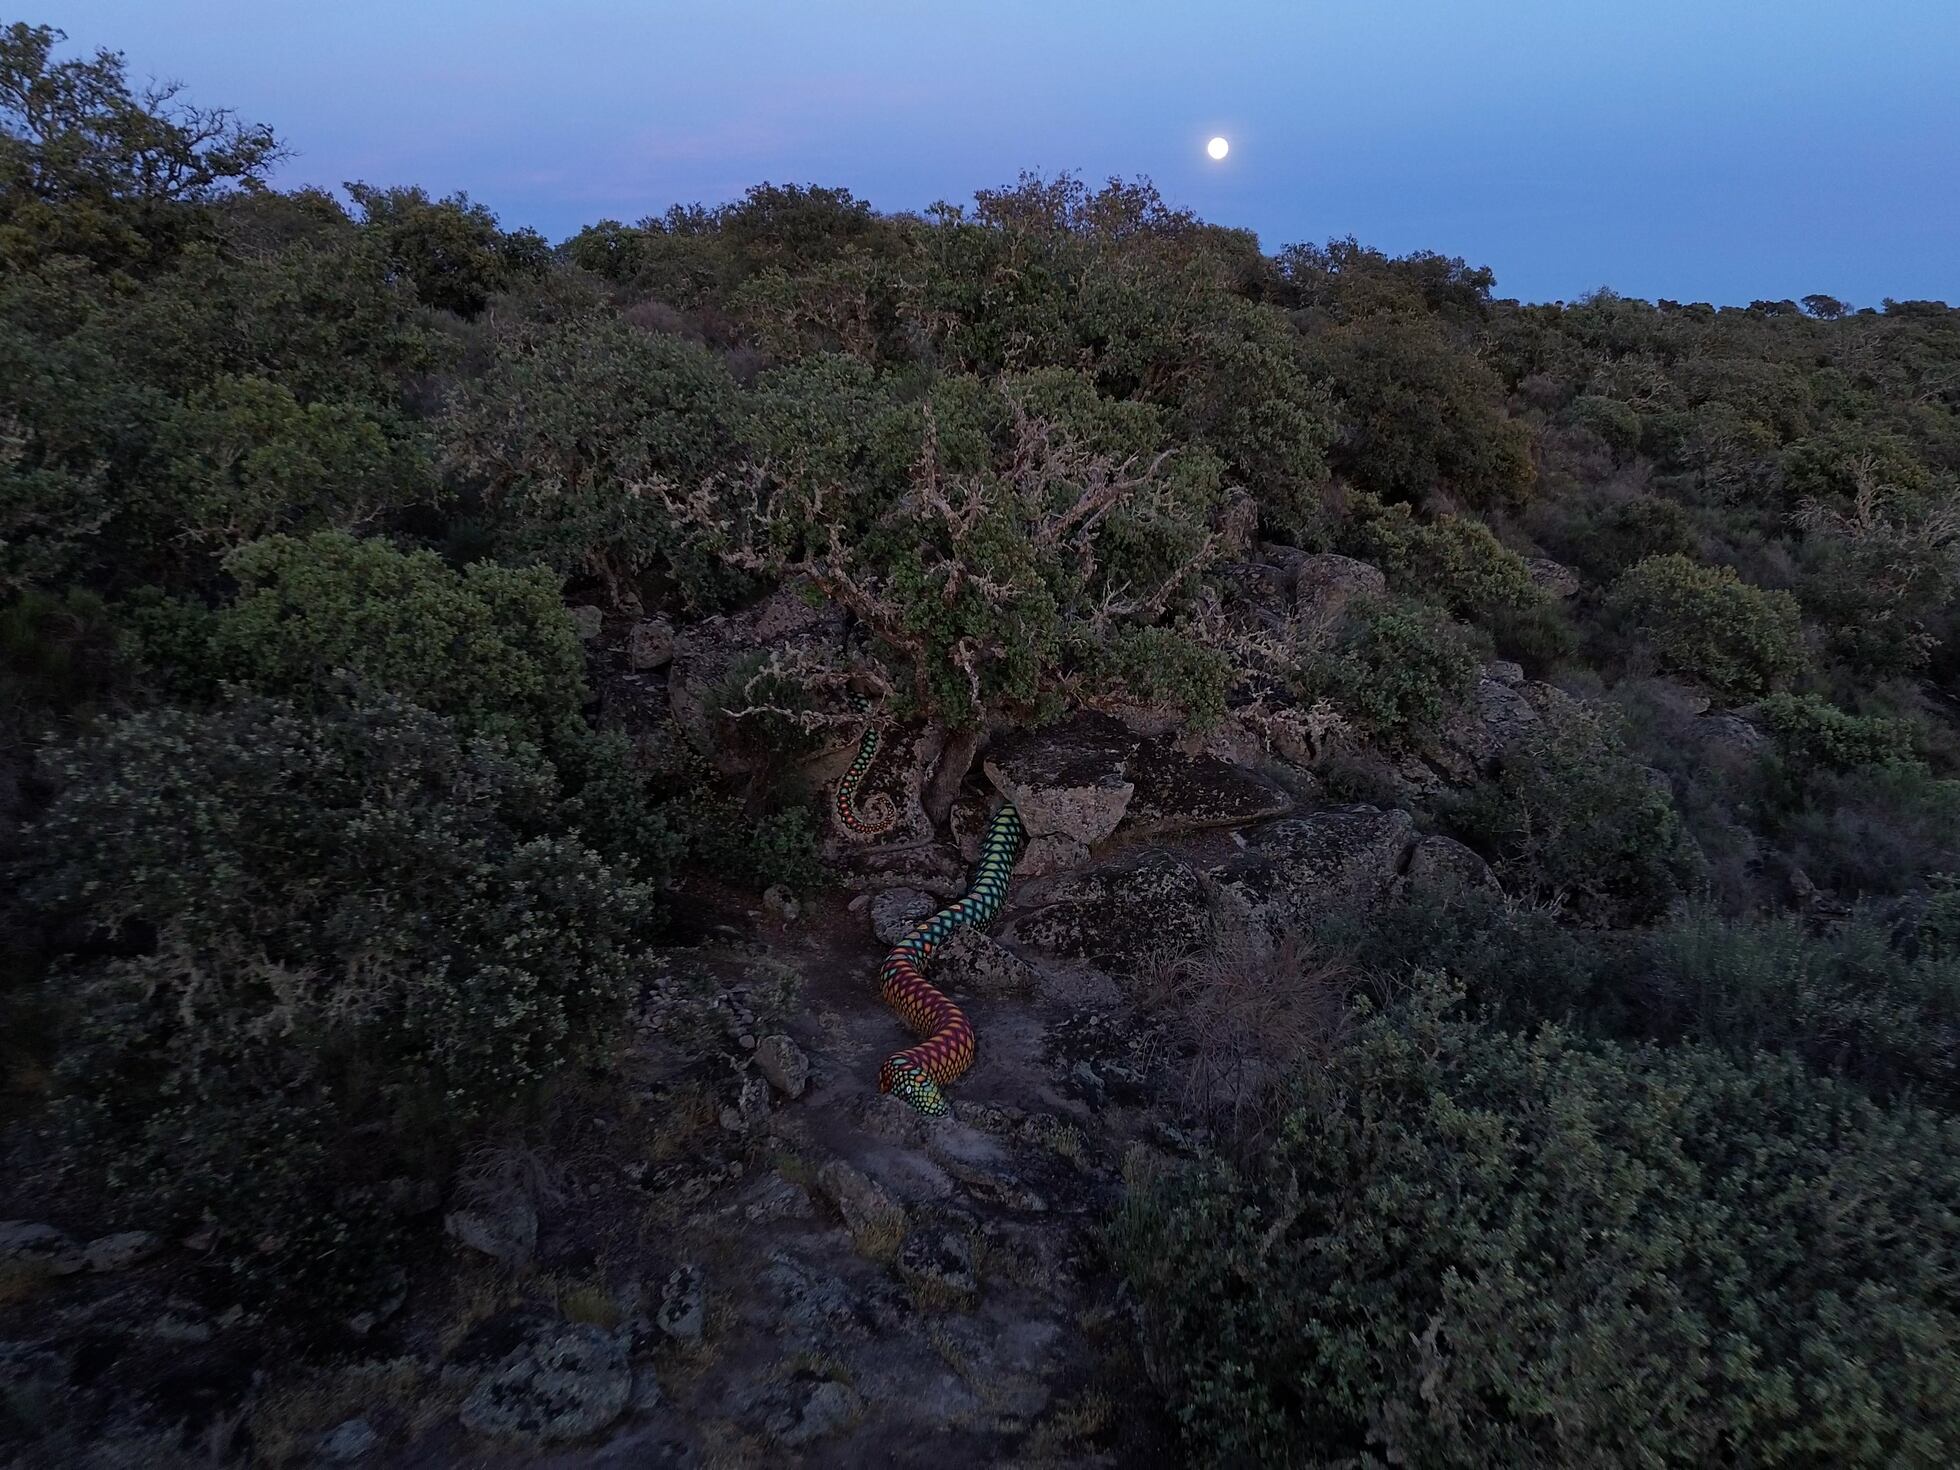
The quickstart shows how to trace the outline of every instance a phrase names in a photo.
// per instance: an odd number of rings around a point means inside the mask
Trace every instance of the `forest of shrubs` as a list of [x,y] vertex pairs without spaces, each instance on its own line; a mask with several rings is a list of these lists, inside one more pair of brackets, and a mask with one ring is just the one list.
[[[1353,978],[1341,1034],[1300,1064],[1257,1129],[1186,1168],[1138,1172],[1106,1238],[1139,1301],[1146,1357],[1195,1463],[1951,1464],[1960,1442],[1960,312],[1937,302],[1506,302],[1487,269],[1341,241],[1280,249],[1168,206],[1148,184],[1036,178],[916,215],[880,214],[842,188],[759,185],[734,204],[596,224],[557,244],[416,188],[274,191],[271,131],[131,87],[117,57],[66,55],[58,33],[17,24],[0,33],[0,1031],[3,1214],[211,1232],[198,1291],[281,1324],[298,1352],[424,1249],[393,1199],[603,1071],[647,957],[673,930],[675,881],[820,892],[821,793],[761,777],[731,782],[689,744],[597,727],[572,603],[691,624],[793,582],[848,608],[858,634],[833,667],[774,661],[730,698],[770,712],[728,725],[766,773],[866,699],[894,718],[991,735],[1122,701],[1171,708],[1200,725],[1247,706],[1310,734],[1316,773],[1337,800],[1403,806],[1489,861],[1504,896],[1331,913],[1303,940]],[[1413,794],[1392,773],[1427,750],[1493,657],[1572,698],[1469,784]],[[1234,567],[1262,543],[1347,554],[1384,570],[1388,589],[1336,628],[1234,621]],[[1093,539],[1054,533],[1086,505]]]

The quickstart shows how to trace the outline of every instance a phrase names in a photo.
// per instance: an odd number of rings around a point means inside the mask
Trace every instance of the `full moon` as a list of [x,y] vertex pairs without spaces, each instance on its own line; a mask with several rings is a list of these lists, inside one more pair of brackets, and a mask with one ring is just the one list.
[[1227,156],[1230,146],[1228,140],[1222,136],[1215,136],[1209,140],[1206,150],[1212,160],[1222,160]]

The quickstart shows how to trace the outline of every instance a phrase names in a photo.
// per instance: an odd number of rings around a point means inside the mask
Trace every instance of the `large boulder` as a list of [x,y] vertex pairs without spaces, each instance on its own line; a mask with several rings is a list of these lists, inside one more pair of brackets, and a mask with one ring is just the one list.
[[1299,564],[1295,577],[1296,603],[1301,610],[1335,610],[1358,598],[1378,598],[1386,594],[1387,578],[1380,569],[1365,561],[1334,553],[1320,553],[1305,557]]
[[1207,828],[1244,826],[1290,812],[1294,800],[1284,791],[1242,769],[1209,755],[1187,756],[1158,740],[1142,744],[1128,767],[1135,789],[1120,829],[1125,836],[1149,836]]
[[1454,775],[1469,778],[1486,771],[1510,747],[1540,723],[1541,716],[1522,686],[1508,677],[1508,669],[1485,668],[1468,699],[1445,733],[1444,744],[1448,754],[1458,758],[1456,762],[1445,761]]
[[1582,588],[1581,577],[1571,568],[1548,558],[1536,557],[1526,559],[1525,565],[1531,581],[1542,591],[1555,598],[1563,600],[1576,596]]
[[1211,912],[1205,881],[1199,873],[1171,853],[1152,848],[1115,863],[1070,876],[1049,892],[1045,903],[1016,922],[1010,937],[1037,950],[1117,969],[1131,967],[1154,953],[1181,953],[1204,943],[1211,934]]
[[52,1275],[68,1275],[81,1271],[88,1264],[82,1247],[66,1233],[48,1224],[28,1221],[0,1221],[0,1264],[22,1267]]
[[1014,805],[1031,839],[1054,834],[1092,845],[1113,833],[1125,814],[1135,789],[1127,770],[1139,743],[1136,736],[1108,716],[1084,712],[1056,725],[1011,736],[991,753],[982,767],[991,783]]
[[1437,834],[1422,838],[1409,855],[1404,881],[1410,893],[1430,893],[1442,895],[1470,890],[1498,891],[1500,886],[1488,863],[1476,852],[1464,844],[1447,836]]
[[1224,906],[1243,920],[1248,932],[1272,934],[1307,925],[1328,907],[1379,901],[1393,885],[1415,837],[1413,822],[1405,811],[1352,805],[1271,823],[1251,834],[1244,850],[1210,872]]

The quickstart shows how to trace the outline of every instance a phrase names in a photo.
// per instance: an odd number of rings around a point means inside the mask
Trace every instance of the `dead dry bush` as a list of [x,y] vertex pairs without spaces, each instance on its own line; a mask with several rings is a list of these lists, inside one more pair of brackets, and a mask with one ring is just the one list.
[[1221,924],[1209,947],[1147,960],[1139,974],[1141,1010],[1155,1026],[1155,1065],[1178,1079],[1177,1102],[1182,1111],[1217,1131],[1223,1140],[1250,1149],[1269,1137],[1285,1111],[1290,1081],[1304,1069],[1323,1065],[1341,1044],[1350,1024],[1349,997],[1355,976],[1343,962],[1317,952],[1303,936],[1289,932],[1276,944],[1265,943],[1242,926]]

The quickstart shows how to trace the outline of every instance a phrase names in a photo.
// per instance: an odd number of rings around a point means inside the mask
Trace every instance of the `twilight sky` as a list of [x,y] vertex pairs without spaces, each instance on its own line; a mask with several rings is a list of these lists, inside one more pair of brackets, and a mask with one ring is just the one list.
[[[1499,295],[1566,300],[1602,283],[1629,295],[1725,303],[1827,292],[1864,306],[1885,297],[1960,300],[1960,0],[610,0],[43,0],[20,14],[67,30],[72,47],[122,49],[134,77],[181,80],[192,97],[270,123],[295,150],[280,183],[417,183],[439,194],[465,189],[511,225],[531,224],[555,240],[605,216],[631,221],[675,202],[724,202],[759,180],[842,184],[883,209],[913,209],[1012,180],[1021,169],[1151,176],[1169,200],[1258,233],[1265,248],[1350,234],[1394,253],[1429,247],[1495,268]],[[1223,165],[1203,154],[1214,132],[1234,145]]]

